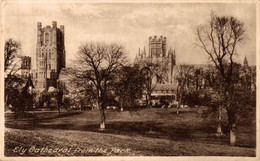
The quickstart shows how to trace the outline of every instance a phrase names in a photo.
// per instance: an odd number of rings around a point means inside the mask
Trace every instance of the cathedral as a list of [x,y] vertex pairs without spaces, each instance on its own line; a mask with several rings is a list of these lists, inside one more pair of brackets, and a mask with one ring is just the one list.
[[159,103],[161,99],[168,100],[166,101],[170,102],[177,99],[176,98],[177,83],[174,77],[175,72],[174,72],[176,64],[176,55],[175,51],[170,48],[167,52],[167,38],[162,36],[159,37],[155,36],[153,37],[149,37],[149,46],[148,53],[146,53],[145,46],[143,50],[141,50],[140,47],[134,63],[139,65],[142,69],[143,68],[146,62],[151,62],[157,64],[163,68],[165,73],[162,79],[158,79],[155,75],[152,79],[152,85],[154,89],[152,93],[152,105],[155,106]]
[[57,23],[58,22],[54,21],[52,23],[52,27],[48,25],[49,26],[42,27],[42,23],[40,22],[37,23],[37,34],[36,55],[36,66],[33,72],[33,77],[34,83],[36,88],[40,90],[44,89],[48,89],[49,86],[57,87],[57,80],[59,77],[59,75],[61,68],[65,68],[65,55],[64,34],[64,26],[60,24],[60,28],[57,27]]
[[153,36],[155,37],[149,37],[149,47],[148,52],[147,54],[144,46],[144,48],[141,52],[140,47],[138,53],[135,59],[135,64],[139,64],[141,66],[145,64],[145,62],[150,62],[166,66],[167,69],[166,74],[164,77],[163,81],[157,82],[159,81],[155,78],[153,78],[153,80],[152,84],[158,84],[156,83],[162,84],[166,84],[173,83],[174,72],[174,68],[176,65],[176,57],[175,50],[173,50],[170,48],[167,52],[167,38],[162,36],[161,35],[158,39],[157,36]]

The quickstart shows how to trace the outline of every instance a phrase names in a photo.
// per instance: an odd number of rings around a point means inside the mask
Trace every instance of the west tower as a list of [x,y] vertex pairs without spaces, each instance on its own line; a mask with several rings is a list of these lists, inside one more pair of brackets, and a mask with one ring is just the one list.
[[50,87],[48,86],[52,86],[56,87],[57,79],[58,79],[61,68],[65,68],[65,55],[64,34],[64,27],[62,24],[59,29],[57,26],[57,22],[53,20],[52,24],[52,28],[51,26],[42,27],[42,23],[40,22],[37,23],[37,34],[36,55],[36,62],[35,81],[36,79],[35,84],[36,88],[43,89]]

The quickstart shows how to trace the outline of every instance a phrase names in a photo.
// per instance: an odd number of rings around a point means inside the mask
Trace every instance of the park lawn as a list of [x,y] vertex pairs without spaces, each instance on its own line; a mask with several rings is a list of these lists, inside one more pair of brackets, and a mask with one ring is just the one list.
[[[85,111],[61,117],[53,117],[47,118],[44,114],[45,119],[31,120],[12,120],[10,114],[6,116],[5,145],[5,156],[40,156],[42,155],[47,156],[87,155],[97,155],[101,156],[105,155],[150,156],[148,155],[159,156],[255,156],[255,142],[256,138],[255,125],[255,119],[250,119],[245,123],[238,126],[237,146],[233,147],[229,146],[228,141],[228,136],[215,137],[215,128],[216,122],[210,118],[203,118],[197,115],[197,113],[191,110],[183,110],[177,115],[175,109],[159,109],[151,108],[149,109],[143,109],[132,111],[119,112],[111,110],[106,110],[107,119],[105,131],[99,131],[99,111]],[[47,153],[29,152],[30,147],[35,147],[40,148],[65,148],[70,149],[69,153],[65,151],[57,153]],[[14,150],[17,146],[27,148],[26,152],[22,154]]]

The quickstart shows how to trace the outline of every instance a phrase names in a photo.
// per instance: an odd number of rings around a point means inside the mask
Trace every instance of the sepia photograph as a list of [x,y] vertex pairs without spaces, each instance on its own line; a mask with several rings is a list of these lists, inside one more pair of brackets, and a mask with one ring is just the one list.
[[191,157],[199,156],[222,157],[239,157],[253,159],[257,158],[257,114],[256,103],[257,83],[256,79],[257,57],[257,11],[258,1],[205,2],[199,4],[192,0],[188,3],[174,2],[128,2],[54,1],[38,1],[25,0],[21,1],[1,1],[1,24],[2,52],[1,71],[3,78],[1,107],[3,120],[3,151],[0,152],[4,159],[32,157],[54,157],[62,160],[68,157],[94,157],[120,156],[121,160],[131,156],[170,157],[182,156]]

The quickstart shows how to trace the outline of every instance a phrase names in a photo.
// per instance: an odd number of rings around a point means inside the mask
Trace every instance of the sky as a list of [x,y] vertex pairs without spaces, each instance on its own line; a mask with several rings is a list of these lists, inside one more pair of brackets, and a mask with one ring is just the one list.
[[160,35],[167,37],[167,48],[175,49],[177,64],[206,64],[209,60],[207,54],[195,45],[196,41],[195,31],[198,26],[208,23],[212,10],[219,16],[235,16],[237,19],[245,24],[246,34],[246,40],[238,48],[238,55],[235,59],[241,64],[246,54],[249,65],[256,65],[256,8],[254,3],[211,3],[207,4],[203,3],[151,3],[78,3],[47,3],[30,1],[25,3],[24,2],[6,3],[3,10],[4,32],[4,40],[12,38],[21,42],[23,54],[32,57],[33,63],[35,63],[36,47],[36,40],[37,36],[36,32],[37,26],[37,22],[42,22],[43,27],[48,25],[52,26],[52,21],[57,21],[58,26],[65,25],[65,45],[67,66],[71,65],[69,60],[74,59],[79,47],[82,43],[91,42],[119,43],[124,46],[130,61],[133,61],[139,49],[145,46],[147,52],[148,46],[148,40],[149,36]]

